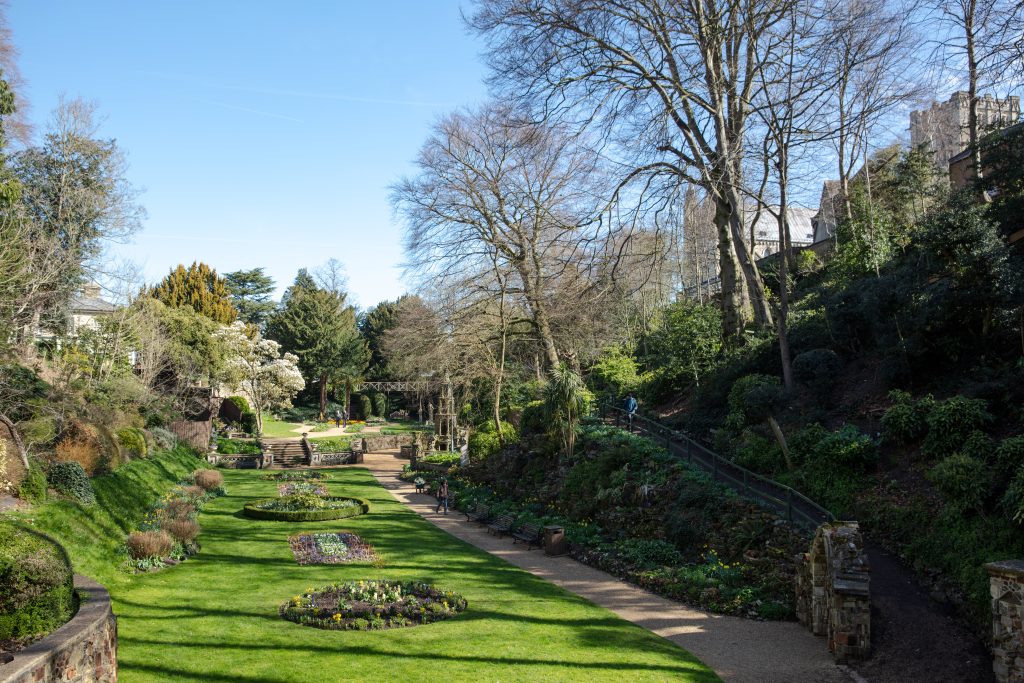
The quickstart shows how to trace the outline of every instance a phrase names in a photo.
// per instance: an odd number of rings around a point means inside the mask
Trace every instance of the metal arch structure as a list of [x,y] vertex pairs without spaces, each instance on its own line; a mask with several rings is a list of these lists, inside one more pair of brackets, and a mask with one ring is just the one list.
[[409,392],[425,390],[429,388],[429,383],[425,381],[387,380],[389,381],[366,381],[359,383],[358,388],[360,390],[366,389],[384,392]]

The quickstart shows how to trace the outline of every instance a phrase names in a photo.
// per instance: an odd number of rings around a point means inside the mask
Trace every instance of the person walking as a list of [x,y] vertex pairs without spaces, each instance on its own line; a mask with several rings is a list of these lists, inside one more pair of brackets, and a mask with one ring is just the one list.
[[342,427],[347,429],[347,424],[349,416],[348,407],[343,407],[341,413]]
[[341,422],[342,414],[340,410],[336,408],[334,412],[336,427],[340,427],[341,426]]
[[624,403],[624,407],[627,414],[627,419],[628,431],[632,432],[633,426],[633,419],[638,407],[638,402],[631,392],[628,393]]
[[448,509],[448,503],[449,491],[447,479],[442,477],[440,486],[437,493],[438,501],[437,505],[435,509],[435,513],[438,513],[443,506],[444,509],[444,514],[447,515]]

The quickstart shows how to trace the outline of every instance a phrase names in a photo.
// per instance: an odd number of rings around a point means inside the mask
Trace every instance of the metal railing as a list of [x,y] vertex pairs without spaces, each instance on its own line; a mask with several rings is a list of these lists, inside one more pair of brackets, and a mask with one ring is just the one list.
[[654,440],[661,442],[669,453],[710,474],[715,481],[723,483],[742,495],[780,514],[791,523],[813,533],[821,524],[835,521],[835,516],[826,509],[791,487],[751,471],[719,455],[691,438],[652,419],[636,414],[632,414],[632,421],[626,410],[603,402],[600,406],[600,416],[603,421],[608,421],[609,411],[614,415],[615,426],[645,435]]

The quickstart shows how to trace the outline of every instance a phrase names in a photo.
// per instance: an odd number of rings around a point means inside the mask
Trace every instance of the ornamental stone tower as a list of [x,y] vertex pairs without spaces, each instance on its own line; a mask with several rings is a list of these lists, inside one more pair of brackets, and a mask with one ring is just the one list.
[[[911,145],[915,147],[927,142],[935,154],[934,161],[944,175],[948,173],[949,159],[963,151],[969,145],[968,113],[970,101],[967,92],[954,92],[947,102],[933,102],[930,108],[910,113]],[[1020,119],[1020,97],[1010,96],[1001,100],[988,95],[979,96],[978,107],[979,131],[983,132],[994,124],[1011,125]]]

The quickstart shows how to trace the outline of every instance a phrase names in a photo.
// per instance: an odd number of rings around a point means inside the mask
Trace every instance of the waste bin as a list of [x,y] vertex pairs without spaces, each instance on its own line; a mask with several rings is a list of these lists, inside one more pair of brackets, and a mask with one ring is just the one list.
[[545,553],[552,556],[565,555],[568,551],[568,545],[565,536],[564,528],[562,526],[553,525],[544,527],[544,543]]

